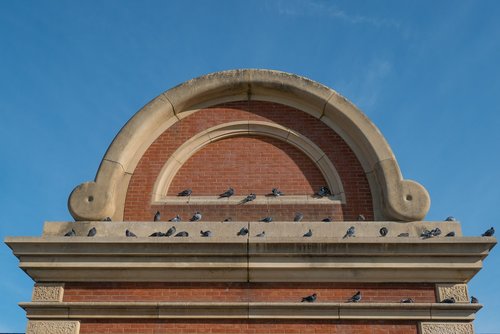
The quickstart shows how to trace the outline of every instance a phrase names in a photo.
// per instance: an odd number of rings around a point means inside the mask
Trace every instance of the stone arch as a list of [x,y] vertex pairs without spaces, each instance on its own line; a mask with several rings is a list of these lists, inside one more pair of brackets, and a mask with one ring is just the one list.
[[70,196],[68,205],[71,213],[76,220],[99,220],[110,215],[115,220],[122,219],[127,186],[134,169],[145,151],[158,136],[175,123],[202,108],[224,102],[246,100],[260,100],[280,103],[294,107],[315,117],[324,123],[341,136],[349,145],[362,165],[370,185],[376,220],[394,220],[409,221],[423,219],[430,207],[430,198],[425,188],[416,182],[404,179],[392,151],[380,132],[366,116],[350,102],[332,89],[303,77],[283,72],[268,70],[245,69],[218,72],[190,80],[167,91],[151,101],[129,120],[117,135],[108,149],[101,163],[94,181],[81,184],[74,189]]

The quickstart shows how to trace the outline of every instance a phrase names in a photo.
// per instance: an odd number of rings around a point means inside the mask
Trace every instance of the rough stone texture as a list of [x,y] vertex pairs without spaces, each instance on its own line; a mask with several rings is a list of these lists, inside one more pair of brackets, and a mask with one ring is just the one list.
[[457,302],[469,303],[469,296],[467,286],[466,284],[438,284],[436,285],[438,300],[439,302],[447,298],[454,297]]
[[49,302],[47,301],[59,302],[63,300],[64,288],[64,283],[36,283],[33,289],[32,297],[32,301],[38,301]]
[[425,323],[420,323],[420,334],[473,334],[474,332],[473,323],[453,323],[445,322],[441,323],[431,322],[427,322]]
[[80,321],[49,321],[29,320],[28,322],[26,334],[78,334],[80,329]]

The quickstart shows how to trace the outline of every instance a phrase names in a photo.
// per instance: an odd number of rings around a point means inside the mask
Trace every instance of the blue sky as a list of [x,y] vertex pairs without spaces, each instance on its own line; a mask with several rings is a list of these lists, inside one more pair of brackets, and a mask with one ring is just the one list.
[[[0,176],[1,202],[0,237],[39,235],[45,220],[71,220],[66,204],[69,193],[76,185],[93,179],[102,156],[115,135],[127,120],[147,102],[166,90],[189,79],[215,71],[239,68],[267,68],[300,74],[335,89],[363,110],[380,129],[393,149],[405,178],[417,180],[430,191],[432,206],[426,220],[440,220],[449,215],[459,218],[465,235],[476,236],[494,224],[500,230],[498,211],[500,203],[500,108],[497,100],[500,92],[500,1],[262,1],[6,1],[0,1]],[[16,303],[31,300],[32,281],[17,267],[18,262],[6,245],[0,245],[0,255],[3,271],[0,283],[0,332],[25,331],[25,314]],[[500,333],[500,292],[493,287],[500,272],[498,248],[485,260],[485,268],[469,283],[470,292],[486,305],[479,313],[475,324],[477,333]]]

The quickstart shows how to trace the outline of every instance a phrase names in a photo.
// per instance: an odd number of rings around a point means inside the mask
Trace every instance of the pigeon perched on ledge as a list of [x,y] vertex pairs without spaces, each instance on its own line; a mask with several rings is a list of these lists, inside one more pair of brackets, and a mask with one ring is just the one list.
[[126,237],[137,237],[135,234],[127,229],[125,232]]
[[270,195],[274,196],[275,197],[283,196],[284,194],[277,188],[273,188]]
[[404,298],[406,299],[402,299],[401,298],[400,303],[414,303],[415,301],[411,298]]
[[188,232],[184,231],[182,231],[178,233],[173,237],[187,237],[189,236]]
[[305,237],[310,237],[314,234],[312,234],[312,230],[310,228],[307,233],[306,231],[306,233],[302,236]]
[[92,227],[88,232],[87,237],[93,237],[96,235],[96,231],[97,232],[95,227]]
[[294,222],[299,222],[303,219],[304,215],[302,213],[298,212],[297,212],[294,218]]
[[200,233],[202,237],[211,237],[212,233],[212,232],[208,230],[206,231],[201,230]]
[[328,187],[324,186],[320,187],[319,191],[317,191],[314,195],[321,198],[324,197],[333,195],[331,193],[331,192]]
[[471,297],[470,303],[475,304],[479,303],[479,301],[476,297],[472,296]]
[[400,237],[409,237],[409,233],[404,232],[402,233],[401,233],[397,236]]
[[102,220],[102,221],[109,222],[110,222],[113,220],[109,217],[107,217]]
[[332,218],[331,217],[327,217],[323,219],[322,218],[322,222],[332,222]]
[[269,223],[273,221],[273,218],[269,216],[265,217],[260,220],[262,222]]
[[184,197],[189,196],[192,194],[192,190],[190,189],[186,189],[178,193],[178,196]]
[[455,233],[456,232],[452,231],[448,233],[444,236],[447,237],[455,237]]
[[262,232],[256,235],[256,237],[265,237],[265,231]]
[[155,221],[160,221],[161,217],[160,211],[157,211],[154,216],[154,221],[157,222]]
[[197,211],[190,220],[191,222],[200,221],[202,217],[201,213],[198,211]]
[[176,216],[170,219],[169,218],[169,222],[181,222],[181,217],[178,215],[176,215]]
[[316,293],[312,293],[314,294],[304,297],[303,296],[301,302],[315,302],[317,298],[317,294]]
[[70,229],[72,230],[68,232],[63,236],[68,237],[72,237],[76,236],[76,231],[75,233],[74,229]]
[[385,237],[388,233],[388,229],[386,227],[382,227],[379,231],[380,235],[383,237]]
[[445,303],[449,304],[456,303],[456,301],[454,297],[451,297],[443,299],[440,303]]
[[355,228],[356,227],[352,226],[346,231],[346,233],[343,238],[344,239],[350,237],[355,237]]
[[241,204],[244,204],[252,201],[256,199],[256,194],[252,193],[250,193],[250,194],[245,197],[247,198],[244,198],[241,202]]
[[162,232],[156,232],[152,233],[149,237],[163,237],[166,235]]
[[166,237],[169,237],[173,235],[176,231],[176,230],[175,226],[171,226],[173,227],[169,228],[165,234]]
[[237,231],[237,236],[243,236],[247,235],[249,231],[248,228],[244,227],[242,227],[238,233]]
[[456,221],[456,218],[452,216],[449,216],[444,220],[449,222],[453,221]]
[[494,227],[492,227],[486,231],[482,234],[482,237],[489,237],[493,236],[493,235],[495,232]]
[[359,292],[358,290],[356,294],[355,294],[350,298],[349,298],[347,302],[352,302],[356,303],[360,301],[361,301],[362,298],[360,290]]
[[357,220],[360,221],[365,221],[366,219],[364,215],[360,214],[359,216],[358,214]]
[[233,188],[230,187],[230,188],[223,193],[219,195],[219,198],[228,198],[234,195],[235,192]]

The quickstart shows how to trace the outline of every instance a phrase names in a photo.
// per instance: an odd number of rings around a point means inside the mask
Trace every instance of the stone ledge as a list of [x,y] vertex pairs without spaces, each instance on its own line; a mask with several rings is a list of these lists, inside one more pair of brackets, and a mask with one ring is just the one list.
[[73,303],[69,302],[57,303],[30,302],[19,304],[27,313],[28,319],[72,319],[137,318],[159,319],[174,318],[240,318],[263,319],[269,318],[282,319],[337,319],[364,320],[368,319],[413,320],[444,320],[467,321],[473,320],[477,311],[483,307],[479,304],[450,304],[420,303],[411,304],[391,303],[286,303],[246,302],[221,303],[193,302],[103,302]]
[[233,196],[230,198],[220,198],[217,196],[191,196],[187,197],[169,196],[164,197],[159,200],[152,203],[152,205],[243,205],[247,206],[260,205],[293,205],[297,204],[312,205],[340,205],[344,203],[340,199],[341,196],[334,196],[319,198],[308,195],[287,195],[278,197],[258,195],[256,199],[247,203],[241,203],[246,197],[246,195],[242,196]]

